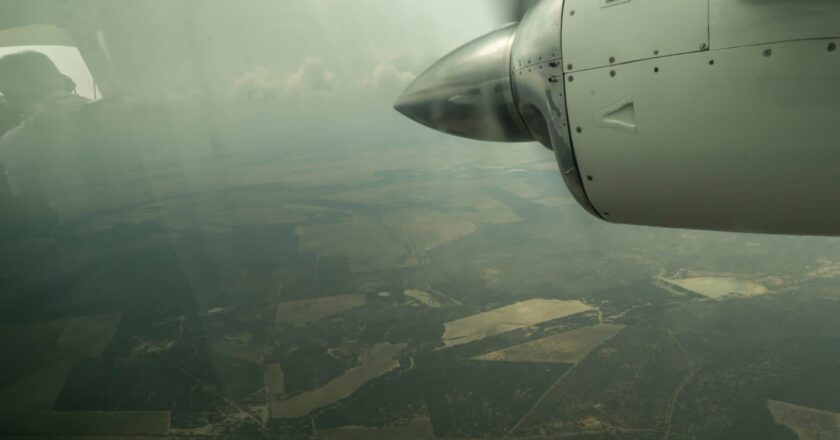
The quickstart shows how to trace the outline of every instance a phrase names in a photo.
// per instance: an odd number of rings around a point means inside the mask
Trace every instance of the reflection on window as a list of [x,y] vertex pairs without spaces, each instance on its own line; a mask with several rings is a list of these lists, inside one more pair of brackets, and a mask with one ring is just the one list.
[[98,90],[94,79],[79,51],[76,47],[52,45],[21,45],[23,46],[0,47],[0,57],[21,52],[36,52],[44,54],[53,62],[60,72],[72,80],[75,84],[75,93],[81,97],[91,100],[97,100],[101,95]]

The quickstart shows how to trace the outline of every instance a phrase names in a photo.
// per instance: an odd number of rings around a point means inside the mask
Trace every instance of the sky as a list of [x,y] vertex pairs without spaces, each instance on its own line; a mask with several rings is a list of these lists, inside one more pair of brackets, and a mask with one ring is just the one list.
[[367,89],[394,89],[403,87],[430,64],[458,46],[491,30],[501,24],[496,9],[486,0],[441,1],[329,0],[316,0],[304,2],[282,2],[274,6],[274,14],[269,23],[255,22],[250,31],[252,40],[260,40],[271,34],[277,39],[270,44],[267,52],[280,55],[268,58],[257,56],[260,60],[251,72],[243,72],[246,80],[248,74],[276,76],[286,89],[300,92],[313,91],[350,92]]
[[[273,123],[299,144],[327,145],[331,148],[357,148],[364,145],[414,148],[428,143],[485,144],[444,135],[412,122],[392,109],[393,102],[414,78],[441,57],[461,45],[503,25],[501,0],[378,0],[236,1],[198,0],[186,2],[135,2],[131,0],[115,0],[101,3],[105,37],[111,36],[108,54],[118,63],[122,95],[141,101],[190,99],[209,93],[225,100],[232,98],[269,101],[277,116]],[[42,47],[56,62],[61,70],[76,80],[80,96],[93,96],[88,75],[75,48]]]
[[433,63],[458,47],[503,25],[501,0],[423,0],[313,0],[304,2],[266,2],[257,8],[207,10],[195,32],[211,35],[216,27],[232,22],[247,22],[249,26],[238,31],[225,41],[216,41],[214,48],[203,57],[208,70],[217,75],[220,92],[258,99],[278,98],[288,104],[282,123],[288,123],[290,131],[305,131],[307,136],[326,136],[343,139],[345,145],[380,144],[392,147],[444,142],[459,146],[466,143],[485,144],[453,137],[432,131],[409,120],[392,109],[392,104],[409,83]]
[[[97,16],[105,36],[117,36],[108,48],[125,69],[119,74],[129,76],[136,71],[135,83],[146,81],[169,93],[189,93],[202,82],[209,82],[221,95],[245,83],[264,82],[264,86],[278,87],[291,92],[346,92],[369,88],[401,88],[427,66],[456,47],[501,25],[499,4],[505,0],[460,0],[455,2],[440,0],[381,0],[233,1],[195,0],[187,2],[139,2],[115,0],[101,3],[91,11],[79,9],[78,14]],[[78,53],[58,47],[38,46],[75,75],[81,77]],[[203,72],[194,72],[193,59],[183,55],[189,52],[200,58]],[[166,91],[166,81],[178,86]]]

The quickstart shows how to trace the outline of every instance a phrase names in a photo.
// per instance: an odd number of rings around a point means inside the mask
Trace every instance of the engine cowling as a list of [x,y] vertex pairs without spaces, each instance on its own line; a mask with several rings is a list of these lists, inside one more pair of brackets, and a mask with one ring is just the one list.
[[[821,0],[782,0],[767,2],[740,0],[543,0],[532,8],[518,25],[495,32],[456,51],[417,79],[396,106],[408,116],[438,130],[477,139],[504,141],[537,140],[554,151],[566,184],[578,202],[591,213],[607,221],[641,225],[748,232],[824,235],[840,235],[840,153],[835,127],[840,118],[840,3]],[[450,76],[440,74],[448,71],[461,72]]]

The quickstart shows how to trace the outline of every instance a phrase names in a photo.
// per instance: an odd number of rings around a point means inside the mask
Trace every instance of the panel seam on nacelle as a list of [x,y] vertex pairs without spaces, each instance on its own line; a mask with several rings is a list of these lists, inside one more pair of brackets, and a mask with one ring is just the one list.
[[565,75],[591,71],[611,67],[634,64],[635,63],[659,59],[663,59],[705,52],[709,52],[711,50],[707,47],[702,50],[696,50],[676,53],[658,56],[647,57],[638,59],[620,62],[616,62],[611,64],[606,64],[594,67],[582,69],[563,70]]
[[[569,144],[569,150],[581,193],[584,200],[580,201],[584,206],[585,211],[597,218],[606,221],[606,220],[599,210],[594,205],[586,190],[583,178],[580,173],[580,167],[576,156],[573,138],[571,128],[571,111],[568,101],[568,92],[566,89],[566,76],[565,67],[562,61],[562,56],[564,52],[563,40],[563,35],[564,23],[567,16],[565,13],[567,4],[565,1],[561,7],[560,32],[559,37],[560,41],[561,65],[559,66],[561,70],[560,75],[564,92],[562,97],[564,102],[566,123],[565,126],[566,134]],[[555,155],[559,165],[560,160],[555,150]],[[561,173],[567,173],[567,171],[560,169]]]
[[840,40],[840,35],[835,37],[815,37],[805,38],[789,39],[777,40],[755,43],[731,46],[719,47],[712,48],[712,50],[717,51],[751,47],[756,47],[766,45],[770,45],[788,43],[812,41],[819,41]]
[[712,53],[750,47],[759,47],[769,45],[773,45],[791,43],[812,41],[819,42],[819,41],[830,42],[834,40],[840,40],[840,37],[820,37],[818,38],[809,38],[785,40],[772,41],[735,46],[716,48],[711,48],[700,51],[695,51],[671,54],[662,56],[652,57],[612,64],[605,65],[597,67],[577,70],[565,71],[562,73],[567,77],[571,74],[588,72],[605,69],[612,67],[616,67],[632,65],[642,62],[661,59],[669,59],[682,56],[707,52]]

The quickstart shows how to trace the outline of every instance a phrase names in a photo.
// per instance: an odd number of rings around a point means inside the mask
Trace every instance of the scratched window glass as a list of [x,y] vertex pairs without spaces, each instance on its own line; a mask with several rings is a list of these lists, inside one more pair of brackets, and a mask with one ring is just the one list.
[[[694,214],[724,209],[748,184],[713,206],[690,209],[670,227],[667,208],[654,212],[629,202],[668,191],[670,185],[636,185],[632,179],[656,174],[619,169],[629,194],[609,200],[607,171],[647,154],[638,144],[627,156],[590,167],[599,150],[585,136],[644,136],[668,124],[649,123],[647,94],[610,90],[618,84],[643,88],[659,77],[677,85],[680,56],[704,56],[695,69],[723,69],[749,49],[784,78],[784,49],[736,43],[710,61],[709,14],[704,0],[700,20],[667,29],[702,40],[674,37],[643,53],[630,46],[632,32],[586,31],[584,38],[564,33],[589,14],[622,12],[641,2],[463,0],[163,1],[107,0],[42,1],[6,0],[0,6],[0,364],[0,436],[11,438],[235,438],[404,439],[459,438],[680,439],[840,439],[840,240],[759,223],[754,232],[795,232],[795,236],[703,231],[726,229],[726,222],[701,223]],[[815,41],[814,57],[837,53],[821,35],[786,35],[772,41]],[[709,168],[684,166],[660,172],[694,176]],[[611,55],[605,48],[612,34],[628,48]],[[674,23],[694,13],[690,6],[674,11]],[[811,2],[819,7],[840,18],[830,2]]]

